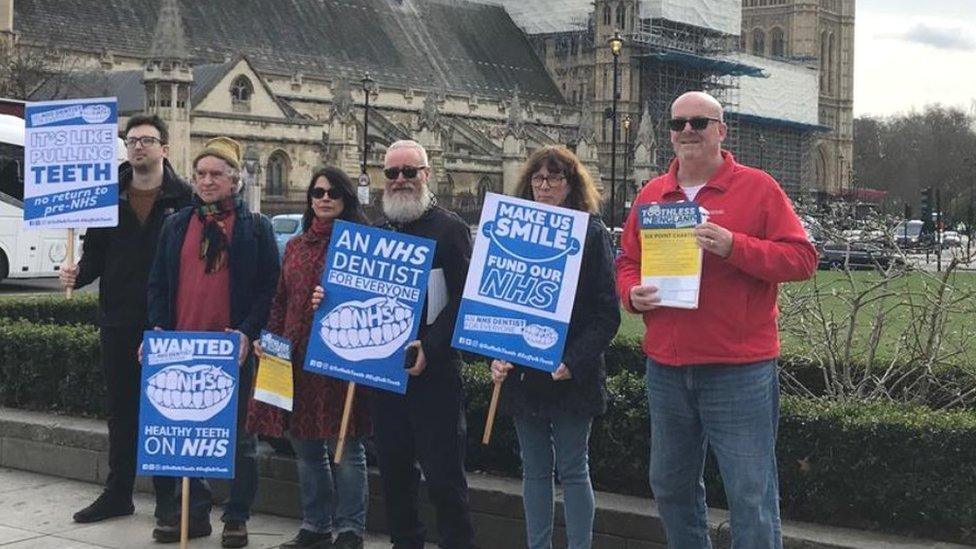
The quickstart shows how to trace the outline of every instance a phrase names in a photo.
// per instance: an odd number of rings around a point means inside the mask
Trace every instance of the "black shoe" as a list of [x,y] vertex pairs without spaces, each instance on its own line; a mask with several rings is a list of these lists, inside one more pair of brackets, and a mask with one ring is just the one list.
[[101,521],[113,517],[132,515],[134,512],[134,508],[131,498],[119,498],[104,490],[97,499],[91,504],[73,515],[73,521],[80,523],[89,523]]
[[[177,518],[175,522],[159,519],[152,533],[153,539],[160,543],[175,543],[180,541],[180,522]],[[189,521],[188,530],[188,539],[192,539],[211,535],[212,531],[211,525],[209,521],[209,517],[205,518],[195,519],[191,517]]]
[[221,539],[221,547],[226,548],[238,548],[248,546],[248,535],[245,522],[241,521],[225,521]]
[[335,549],[364,549],[364,539],[351,531],[346,531],[339,534],[332,547]]
[[278,549],[329,549],[333,548],[331,532],[319,533],[304,529],[300,529],[299,533],[291,540],[280,545]]

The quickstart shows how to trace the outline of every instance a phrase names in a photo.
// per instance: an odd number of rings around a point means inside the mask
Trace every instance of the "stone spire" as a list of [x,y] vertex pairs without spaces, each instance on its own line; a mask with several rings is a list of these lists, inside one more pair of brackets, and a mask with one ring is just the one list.
[[657,148],[655,125],[649,111],[649,105],[645,103],[637,133],[637,138],[634,146],[642,144],[646,146],[649,150]]
[[518,87],[514,89],[513,96],[508,108],[507,132],[517,137],[521,138],[525,131],[525,117],[521,103]]
[[162,0],[157,21],[153,34],[149,55],[152,60],[167,60],[186,61],[189,56],[182,20],[180,14],[178,0]]

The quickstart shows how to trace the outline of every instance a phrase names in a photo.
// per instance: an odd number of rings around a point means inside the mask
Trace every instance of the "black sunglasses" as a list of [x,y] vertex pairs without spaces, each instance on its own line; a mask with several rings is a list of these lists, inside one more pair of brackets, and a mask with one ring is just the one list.
[[396,180],[401,173],[403,174],[404,178],[409,179],[415,178],[418,175],[419,171],[425,169],[426,166],[415,167],[411,166],[405,166],[401,167],[395,167],[385,168],[383,172],[386,178],[391,181]]
[[313,187],[310,193],[311,197],[317,199],[323,199],[327,194],[329,198],[333,200],[337,200],[341,198],[342,194],[340,190],[336,188],[331,188],[327,189],[320,187]]
[[694,117],[690,118],[671,118],[668,123],[670,130],[673,131],[679,132],[684,130],[686,123],[691,125],[692,130],[699,131],[704,130],[708,125],[710,121],[720,122],[720,120],[716,118],[706,117]]

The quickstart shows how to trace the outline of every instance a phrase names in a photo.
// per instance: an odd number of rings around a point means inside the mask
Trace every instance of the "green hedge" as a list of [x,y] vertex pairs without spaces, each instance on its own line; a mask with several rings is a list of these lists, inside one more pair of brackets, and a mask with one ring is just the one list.
[[[882,403],[842,403],[783,396],[778,449],[783,517],[849,526],[874,528],[965,542],[976,542],[976,413],[968,411],[942,412]],[[90,326],[59,326],[4,321],[0,323],[0,405],[83,415],[102,415],[103,384],[100,373],[97,329]],[[594,422],[590,445],[592,478],[599,489],[649,496],[647,477],[649,433],[641,358],[627,342],[618,342],[609,352],[615,364],[607,384],[610,397],[607,414]],[[480,445],[491,388],[488,370],[484,363],[465,366],[463,375],[468,401],[467,414],[469,438],[467,465],[472,469],[517,476],[520,468],[516,438],[510,419],[499,415],[490,447]],[[711,462],[706,468],[709,504],[723,505],[722,483]]]
[[98,295],[93,293],[76,294],[69,300],[62,294],[52,295],[21,297],[8,297],[0,298],[0,318],[15,319],[24,319],[34,322],[64,325],[71,324],[88,324],[93,325],[97,322],[98,306]]
[[48,410],[71,414],[88,415],[100,415],[105,390],[99,365],[99,340],[97,328],[89,325],[62,326],[50,324],[37,324],[22,320],[0,319],[0,405],[35,410]]
[[[972,543],[976,540],[976,413],[967,411],[940,412],[888,403],[847,403],[782,396],[778,452],[782,515],[787,518],[845,526],[876,529]],[[590,445],[591,476],[599,489],[650,497],[647,473],[650,438],[643,376],[624,369],[608,379],[609,404],[607,413],[593,423]],[[491,384],[486,365],[473,365],[464,370],[465,384],[469,399],[469,467],[518,476],[517,442],[509,418],[496,421],[490,449],[480,445]],[[725,507],[725,500],[721,479],[710,454],[705,473],[709,505]]]

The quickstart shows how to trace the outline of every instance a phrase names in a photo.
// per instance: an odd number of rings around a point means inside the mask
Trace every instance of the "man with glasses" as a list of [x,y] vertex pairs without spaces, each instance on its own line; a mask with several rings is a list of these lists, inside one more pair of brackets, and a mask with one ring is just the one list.
[[128,159],[119,168],[119,203],[118,226],[89,229],[85,234],[82,256],[78,264],[62,265],[59,279],[64,288],[81,288],[99,279],[99,305],[98,322],[100,329],[101,365],[106,387],[109,440],[109,470],[104,491],[92,504],[74,514],[75,522],[88,523],[134,513],[132,495],[135,471],[141,368],[136,354],[146,325],[146,290],[148,275],[163,222],[171,214],[189,204],[192,190],[175,172],[168,160],[168,132],[165,123],[156,115],[137,114],[128,119],[124,133]]
[[[255,369],[251,346],[266,323],[279,274],[279,259],[271,223],[265,216],[250,212],[239,195],[241,170],[241,145],[227,137],[218,137],[208,141],[193,162],[193,205],[178,212],[164,226],[149,281],[148,317],[150,325],[161,329],[187,331],[225,331],[238,333],[241,341],[241,365],[238,383],[238,411],[235,474],[223,515],[222,547],[244,547],[248,542],[246,524],[257,488],[256,437],[245,432],[244,425]],[[177,477],[154,477],[157,525],[153,532],[154,540],[165,543],[179,541],[179,500],[176,495]],[[189,538],[210,535],[211,493],[203,479],[190,479]]]
[[[622,303],[630,312],[642,314],[646,328],[643,349],[648,357],[646,374],[651,428],[650,484],[664,523],[670,548],[701,549],[711,547],[706,519],[705,494],[702,477],[706,448],[712,448],[722,476],[731,515],[732,546],[754,549],[782,548],[775,443],[778,421],[777,359],[779,352],[776,303],[778,283],[809,279],[818,259],[785,193],[768,173],[737,163],[730,153],[720,148],[727,131],[720,102],[702,92],[687,92],[671,105],[670,137],[676,156],[667,173],[648,182],[638,195],[622,235],[622,253],[617,260],[617,284]],[[659,307],[658,288],[642,284],[638,213],[642,204],[686,201],[696,201],[707,214],[707,221],[695,228],[696,243],[704,250],[699,301],[697,309]]]
[[464,463],[466,432],[463,396],[459,372],[460,355],[450,344],[472,250],[469,228],[458,215],[437,206],[428,184],[430,173],[426,150],[415,141],[399,141],[389,145],[384,160],[385,187],[382,204],[387,221],[384,228],[436,240],[436,248],[425,307],[417,340],[412,343],[407,366],[410,377],[405,395],[376,390],[371,400],[378,461],[383,481],[387,518],[394,549],[423,548],[426,534],[418,515],[419,478],[422,470],[436,512],[440,548],[465,549],[471,547],[473,531],[469,515]]

